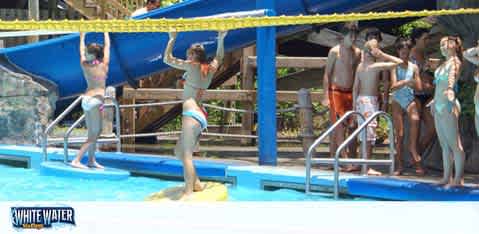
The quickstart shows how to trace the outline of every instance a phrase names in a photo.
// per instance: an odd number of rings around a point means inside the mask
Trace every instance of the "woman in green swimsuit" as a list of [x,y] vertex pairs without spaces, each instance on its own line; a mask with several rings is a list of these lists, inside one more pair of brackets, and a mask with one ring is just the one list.
[[[460,105],[456,97],[454,87],[459,78],[459,74],[461,67],[462,46],[461,41],[458,37],[443,37],[440,42],[440,46],[441,54],[447,59],[435,70],[435,78],[434,82],[436,86],[434,96],[434,100],[432,103],[431,110],[434,117],[437,135],[442,149],[443,169],[443,178],[439,183],[443,185],[454,186],[463,185],[463,177],[465,156],[460,137],[458,122],[460,111]],[[455,176],[452,181],[452,165],[453,161],[455,166]],[[453,157],[450,156],[452,152]]]

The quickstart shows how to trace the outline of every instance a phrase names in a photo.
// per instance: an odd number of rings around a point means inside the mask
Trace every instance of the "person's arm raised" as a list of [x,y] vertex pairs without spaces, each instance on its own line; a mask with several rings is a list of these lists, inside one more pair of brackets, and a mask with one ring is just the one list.
[[224,38],[226,37],[227,33],[227,31],[221,31],[217,33],[219,34],[218,35],[217,48],[216,55],[214,59],[211,64],[215,69],[218,69],[221,65],[223,63],[224,57]]
[[392,56],[383,52],[379,49],[375,48],[371,50],[371,52],[375,57],[383,60],[385,62],[377,62],[369,66],[369,69],[375,70],[377,71],[388,70],[393,68],[397,66],[403,62],[402,59],[398,58],[399,57]]
[[108,32],[105,32],[104,35],[104,55],[103,62],[105,65],[109,65],[110,61],[110,50],[111,44],[110,37]]
[[85,52],[86,48],[85,43],[85,34],[84,32],[80,32],[80,42],[79,47],[80,59],[80,63],[83,64],[86,60]]
[[170,66],[181,70],[187,70],[188,63],[184,60],[174,57],[172,53],[174,45],[176,40],[177,34],[176,32],[170,32],[169,35],[169,40],[166,49],[165,49],[163,61]]

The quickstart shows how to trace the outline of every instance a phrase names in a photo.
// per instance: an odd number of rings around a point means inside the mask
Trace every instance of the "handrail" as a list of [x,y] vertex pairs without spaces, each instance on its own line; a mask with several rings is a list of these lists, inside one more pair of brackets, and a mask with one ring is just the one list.
[[[391,159],[390,173],[393,173],[394,169],[394,157],[395,153],[394,142],[394,135],[393,124],[390,115],[382,111],[376,112],[362,123],[343,143],[339,146],[335,154],[334,169],[334,198],[338,200],[339,194],[339,155],[341,151],[351,143],[361,131],[368,132],[364,130],[368,125],[369,123],[379,116],[383,115],[388,121],[389,135],[388,133],[390,152],[390,161]],[[365,146],[366,142],[366,138],[362,142]],[[363,158],[367,157],[364,153]]]
[[[115,118],[116,136],[117,152],[121,152],[121,141],[120,114],[120,110],[119,105],[115,98],[109,96],[105,96],[105,100],[108,99],[112,100],[112,104],[107,104],[103,106],[106,107],[114,107],[115,109]],[[85,115],[82,115],[78,120],[73,123],[71,127],[67,130],[64,136],[64,162],[68,164],[68,140],[74,128],[80,124],[85,118]]]
[[71,133],[77,125],[79,125],[85,118],[85,114],[83,114],[78,120],[74,122],[66,132],[64,136],[64,163],[68,163],[68,139]]
[[[317,138],[309,148],[307,152],[306,159],[306,180],[305,187],[306,193],[310,193],[311,175],[311,166],[312,154],[317,145],[319,145],[327,136],[331,134],[334,129],[335,129],[341,124],[348,118],[353,115],[357,115],[359,117],[364,121],[365,120],[364,116],[360,113],[356,111],[348,111],[337,121],[329,128],[318,138]],[[365,154],[365,153],[366,147],[365,149],[366,144],[362,144],[362,153]],[[364,132],[364,136],[366,140],[366,132]]]
[[49,124],[43,134],[42,145],[43,152],[44,156],[44,161],[47,161],[48,159],[47,149],[48,141],[48,135],[53,128],[55,126],[62,120],[80,103],[82,99],[82,96],[79,96],[74,102],[67,107],[53,122]]

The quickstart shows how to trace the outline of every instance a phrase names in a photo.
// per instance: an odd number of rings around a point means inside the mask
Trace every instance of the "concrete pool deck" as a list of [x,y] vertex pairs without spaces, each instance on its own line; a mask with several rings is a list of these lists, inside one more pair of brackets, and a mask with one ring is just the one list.
[[[434,184],[438,179],[435,175],[419,178],[414,176],[394,177],[370,177],[347,173],[340,173],[340,190],[343,195],[357,196],[382,200],[427,201],[479,201],[479,188],[473,184],[468,184],[463,188],[444,188]],[[305,176],[304,159],[298,158],[280,158],[279,166],[259,166],[250,161],[244,161],[241,157],[234,159],[214,159],[202,157],[195,157],[195,164],[198,174],[204,179],[223,181],[257,189],[279,189],[284,188],[300,190],[304,190]],[[105,166],[127,170],[134,174],[156,176],[177,179],[182,177],[182,167],[180,161],[171,156],[108,152],[97,152],[97,160]],[[28,167],[36,169],[40,167],[43,157],[41,148],[34,146],[24,146],[0,145],[0,159],[7,160],[15,160],[27,162]],[[333,174],[331,170],[322,170],[315,168],[312,173],[312,188],[314,192],[330,193],[333,188]],[[48,148],[49,160],[58,161],[64,160],[63,149],[57,148]],[[467,175],[467,183],[474,183],[477,179],[477,175]],[[76,150],[69,150],[69,161],[74,157]]]

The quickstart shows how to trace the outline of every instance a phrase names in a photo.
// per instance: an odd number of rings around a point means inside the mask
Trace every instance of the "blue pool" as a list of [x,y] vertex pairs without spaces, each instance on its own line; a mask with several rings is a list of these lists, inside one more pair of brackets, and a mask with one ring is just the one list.
[[[120,181],[102,180],[81,179],[66,177],[49,176],[41,175],[38,170],[13,167],[0,164],[0,182],[1,188],[0,197],[0,201],[110,201],[142,201],[147,195],[165,188],[181,184],[181,182],[169,181],[153,178],[132,176],[125,180]],[[294,190],[282,189],[274,191],[267,191],[239,186],[229,186],[228,190],[230,201],[307,201],[330,200],[329,198],[317,195],[308,196],[303,193]]]

